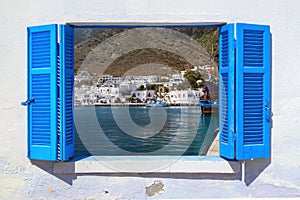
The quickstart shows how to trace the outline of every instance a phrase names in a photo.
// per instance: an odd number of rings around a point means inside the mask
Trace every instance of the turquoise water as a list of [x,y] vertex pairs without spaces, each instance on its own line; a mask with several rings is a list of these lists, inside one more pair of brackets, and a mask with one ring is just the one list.
[[75,152],[76,156],[98,155],[104,156],[123,155],[199,155],[202,149],[210,145],[213,139],[213,133],[218,126],[218,114],[205,115],[201,115],[200,107],[196,106],[184,107],[162,107],[158,108],[134,107],[86,106],[74,108],[75,127]]

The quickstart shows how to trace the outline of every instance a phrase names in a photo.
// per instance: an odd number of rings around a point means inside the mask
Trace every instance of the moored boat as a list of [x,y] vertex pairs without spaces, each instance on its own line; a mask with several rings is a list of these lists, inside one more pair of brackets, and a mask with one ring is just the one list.
[[156,100],[154,101],[148,102],[146,103],[146,107],[167,107],[168,105],[169,104],[165,101]]
[[202,114],[208,114],[215,113],[219,112],[219,104],[217,102],[207,101],[199,101],[198,103],[201,107]]

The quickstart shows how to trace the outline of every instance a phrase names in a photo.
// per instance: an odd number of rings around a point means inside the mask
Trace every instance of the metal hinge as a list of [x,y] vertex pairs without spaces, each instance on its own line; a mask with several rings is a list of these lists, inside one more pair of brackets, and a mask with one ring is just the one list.
[[265,103],[264,105],[266,112],[266,119],[268,122],[272,122],[271,121],[273,114],[270,108],[269,103]]
[[237,137],[236,132],[235,132],[232,130],[230,130],[231,134],[233,137],[231,137],[232,139],[233,144],[235,142]]
[[237,41],[238,40],[234,39],[234,43],[233,44],[234,48],[237,48]]

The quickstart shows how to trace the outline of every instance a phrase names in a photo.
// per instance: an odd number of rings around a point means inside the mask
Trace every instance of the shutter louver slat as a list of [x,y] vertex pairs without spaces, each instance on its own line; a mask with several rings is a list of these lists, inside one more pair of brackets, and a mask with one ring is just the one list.
[[221,117],[222,125],[223,125],[221,129],[222,131],[221,138],[221,142],[224,143],[228,144],[228,103],[227,99],[228,93],[228,74],[223,74],[222,77],[221,83],[221,87],[223,90],[222,92],[223,94],[221,98],[222,106],[222,112]]
[[237,95],[236,99],[237,105],[237,109],[236,113],[237,119],[237,145],[236,157],[238,160],[242,160],[256,158],[265,158],[270,156],[270,122],[266,119],[270,108],[270,33],[269,26],[244,24],[237,24],[237,61],[237,70],[236,79]]
[[[253,144],[263,144],[263,88],[263,74],[252,74],[245,73],[244,76],[244,100],[243,104],[244,104],[243,110],[244,116],[243,115],[244,125],[244,145]],[[255,126],[251,125],[251,121],[255,121],[256,122]],[[255,87],[255,90],[250,89]],[[246,107],[250,105],[253,105],[250,107]],[[250,122],[250,127],[249,125]]]
[[[51,111],[50,102],[46,103],[40,103],[48,99],[50,99],[50,92],[49,94],[50,88],[50,75],[48,74],[43,74],[41,75],[33,75],[32,78],[32,82],[36,82],[35,83],[34,87],[32,87],[32,96],[35,97],[35,104],[32,104],[32,108],[33,110],[37,109],[39,111],[43,110],[43,111],[47,117],[43,118],[45,120],[41,120],[38,112],[33,114],[32,117],[32,145],[42,144],[49,145],[50,145],[51,135],[51,126],[50,122],[51,120],[50,116]],[[44,92],[40,90],[40,85],[41,87],[45,87],[48,89]],[[43,128],[43,132],[39,131]]]
[[28,156],[30,159],[45,160],[57,160],[56,154],[57,148],[57,136],[56,138],[57,130],[57,106],[56,95],[57,97],[56,76],[57,64],[56,59],[57,49],[56,51],[57,39],[57,25],[46,25],[44,26],[28,27],[28,99],[35,99],[32,103],[28,105]]
[[220,107],[219,111],[220,125],[220,155],[226,158],[230,159],[234,159],[234,123],[234,76],[234,30],[233,24],[228,24],[221,28],[219,36],[220,36],[219,41],[220,48],[219,55],[219,73],[220,77],[219,90],[220,91],[219,98],[219,102]]
[[70,145],[74,142],[73,139],[73,113],[72,115],[73,101],[72,97],[73,95],[73,84],[72,84],[74,79],[73,75],[70,75],[66,76],[66,86],[65,88],[67,92],[70,96],[67,96],[65,100],[66,108],[67,108],[66,111],[66,145]]
[[70,158],[74,156],[74,131],[73,110],[73,106],[74,74],[74,33],[73,28],[65,25],[61,25],[61,47],[60,51],[61,65],[61,86],[60,90],[61,98],[61,134],[60,138],[61,144],[61,160],[65,160]]

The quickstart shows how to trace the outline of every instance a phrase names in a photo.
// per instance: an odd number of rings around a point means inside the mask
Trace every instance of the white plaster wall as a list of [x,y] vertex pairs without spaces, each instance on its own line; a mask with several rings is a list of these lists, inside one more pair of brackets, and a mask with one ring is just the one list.
[[[300,78],[299,57],[300,1],[296,0],[208,0],[204,1],[200,0],[131,0],[125,1],[119,0],[61,1],[57,0],[37,1],[1,0],[0,15],[1,32],[0,43],[0,136],[0,199],[38,199],[42,198],[77,199],[87,198],[106,199],[136,199],[216,197],[278,197],[291,196],[300,198],[300,157],[299,146]],[[272,157],[271,164],[248,186],[241,180],[221,180],[230,178],[221,175],[208,178],[204,175],[175,176],[149,175],[145,176],[133,175],[123,175],[119,176],[103,175],[54,176],[47,172],[52,170],[50,165],[42,169],[30,163],[26,156],[26,108],[20,106],[20,102],[26,99],[26,27],[31,25],[72,22],[72,21],[109,22],[205,22],[212,21],[258,23],[271,25],[271,30],[273,37],[273,85],[273,115],[274,127],[272,133]],[[157,194],[151,197],[146,195],[146,187],[151,185],[156,180],[162,181],[164,185],[162,194]],[[252,161],[255,170],[255,163]]]

